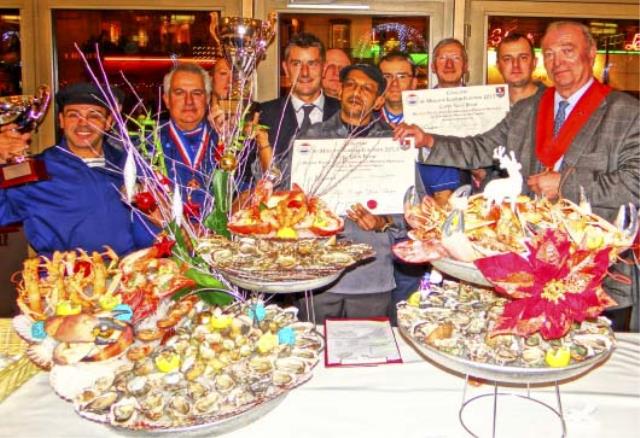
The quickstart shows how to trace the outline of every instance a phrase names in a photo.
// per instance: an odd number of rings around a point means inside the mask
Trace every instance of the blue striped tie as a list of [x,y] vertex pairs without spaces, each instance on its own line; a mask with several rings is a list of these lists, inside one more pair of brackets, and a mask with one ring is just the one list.
[[564,100],[559,101],[559,106],[554,120],[553,135],[555,139],[562,126],[565,120],[566,116],[566,109],[570,103]]

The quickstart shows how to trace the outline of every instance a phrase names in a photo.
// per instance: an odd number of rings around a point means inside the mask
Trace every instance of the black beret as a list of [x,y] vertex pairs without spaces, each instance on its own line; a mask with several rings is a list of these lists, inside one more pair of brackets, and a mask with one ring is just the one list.
[[367,75],[371,79],[377,83],[378,87],[378,95],[383,94],[386,88],[387,84],[385,79],[381,71],[378,67],[368,64],[359,63],[361,64],[353,64],[345,67],[341,69],[339,76],[341,82],[344,82],[347,76],[351,71],[356,70],[360,71]]
[[[82,83],[75,83],[68,86],[58,92],[56,96],[56,102],[58,105],[60,111],[67,105],[74,104],[87,104],[101,106],[109,111],[109,107],[106,102],[107,102],[99,88],[94,83]],[[116,87],[110,87],[111,92],[116,99],[121,105],[124,100],[124,93]]]

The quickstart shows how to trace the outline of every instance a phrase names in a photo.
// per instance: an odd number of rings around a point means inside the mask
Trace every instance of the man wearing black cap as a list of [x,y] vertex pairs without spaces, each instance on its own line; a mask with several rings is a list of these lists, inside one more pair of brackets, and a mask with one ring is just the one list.
[[[376,216],[359,203],[352,206],[347,213],[348,218],[345,222],[344,236],[350,240],[370,244],[376,252],[375,259],[346,273],[323,293],[314,296],[314,309],[317,321],[321,322],[328,317],[344,317],[349,318],[387,316],[391,293],[395,286],[391,253],[391,246],[395,238],[400,236],[403,228],[401,215]],[[391,137],[392,128],[380,117],[374,117],[374,110],[379,110],[384,103],[384,94],[386,87],[386,81],[378,67],[365,64],[355,64],[341,69],[340,76],[341,84],[341,110],[325,122],[312,125],[302,137],[306,139],[370,137]]]
[[[0,191],[0,225],[23,222],[26,236],[33,248],[39,253],[48,254],[54,251],[81,248],[88,251],[100,250],[106,245],[111,246],[119,255],[152,244],[153,236],[131,213],[127,206],[121,201],[119,189],[122,185],[122,167],[124,160],[122,152],[105,141],[103,134],[111,128],[112,120],[107,99],[115,104],[114,95],[121,96],[118,91],[112,91],[112,96],[106,99],[94,84],[81,83],[71,85],[60,91],[56,97],[59,111],[59,123],[64,135],[61,142],[43,152],[39,158],[44,161],[49,179]],[[26,148],[28,138],[21,137]],[[5,146],[0,141],[0,150]]]

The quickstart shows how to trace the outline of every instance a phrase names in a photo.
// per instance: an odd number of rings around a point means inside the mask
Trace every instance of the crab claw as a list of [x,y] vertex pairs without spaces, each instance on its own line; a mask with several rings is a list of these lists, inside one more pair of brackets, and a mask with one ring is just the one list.
[[455,190],[449,198],[448,202],[453,209],[461,210],[465,211],[468,207],[468,197],[470,196],[472,189],[471,185],[463,185]]
[[[616,228],[626,237],[631,239],[635,236],[638,231],[639,225],[638,210],[632,203],[628,203],[628,216],[627,213],[627,205],[621,205],[615,223]],[[624,226],[627,222],[627,216],[628,218],[628,223],[626,227]]]
[[592,213],[591,205],[585,193],[584,188],[585,187],[581,186],[580,187],[579,205],[578,207],[581,213],[585,215],[588,215]]
[[404,209],[406,213],[408,208],[412,207],[419,206],[421,202],[421,200],[416,187],[412,185],[406,191],[404,195],[403,202]]
[[279,168],[274,165],[272,165],[266,172],[263,178],[269,181],[275,186],[277,186],[282,180],[282,173]]
[[449,215],[445,221],[442,227],[442,232],[443,236],[447,237],[451,236],[455,234],[464,234],[464,216],[462,210],[453,210]]
[[472,187],[470,184],[466,184],[461,186],[454,191],[451,196],[458,197],[458,198],[462,197],[466,197],[465,198],[470,196],[472,191]]

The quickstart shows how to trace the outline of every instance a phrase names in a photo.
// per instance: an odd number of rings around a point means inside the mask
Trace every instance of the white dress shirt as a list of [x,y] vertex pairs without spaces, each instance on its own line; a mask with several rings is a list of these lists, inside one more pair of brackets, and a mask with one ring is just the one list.
[[[323,121],[323,113],[325,98],[324,94],[321,92],[319,96],[312,103],[314,107],[310,114],[310,121],[312,125]],[[297,122],[299,128],[301,126],[304,115],[302,108],[307,103],[292,94],[291,98],[291,102],[293,106],[296,116]]]
[[[566,106],[565,111],[565,122],[580,99],[586,92],[592,84],[594,80],[592,77],[588,82],[575,92],[569,97],[565,99],[559,94],[557,89],[554,95],[554,120],[558,110],[560,101],[564,100],[568,102],[568,106]],[[564,156],[561,156],[555,164],[553,170],[557,172],[561,169],[562,161],[563,163]]]

